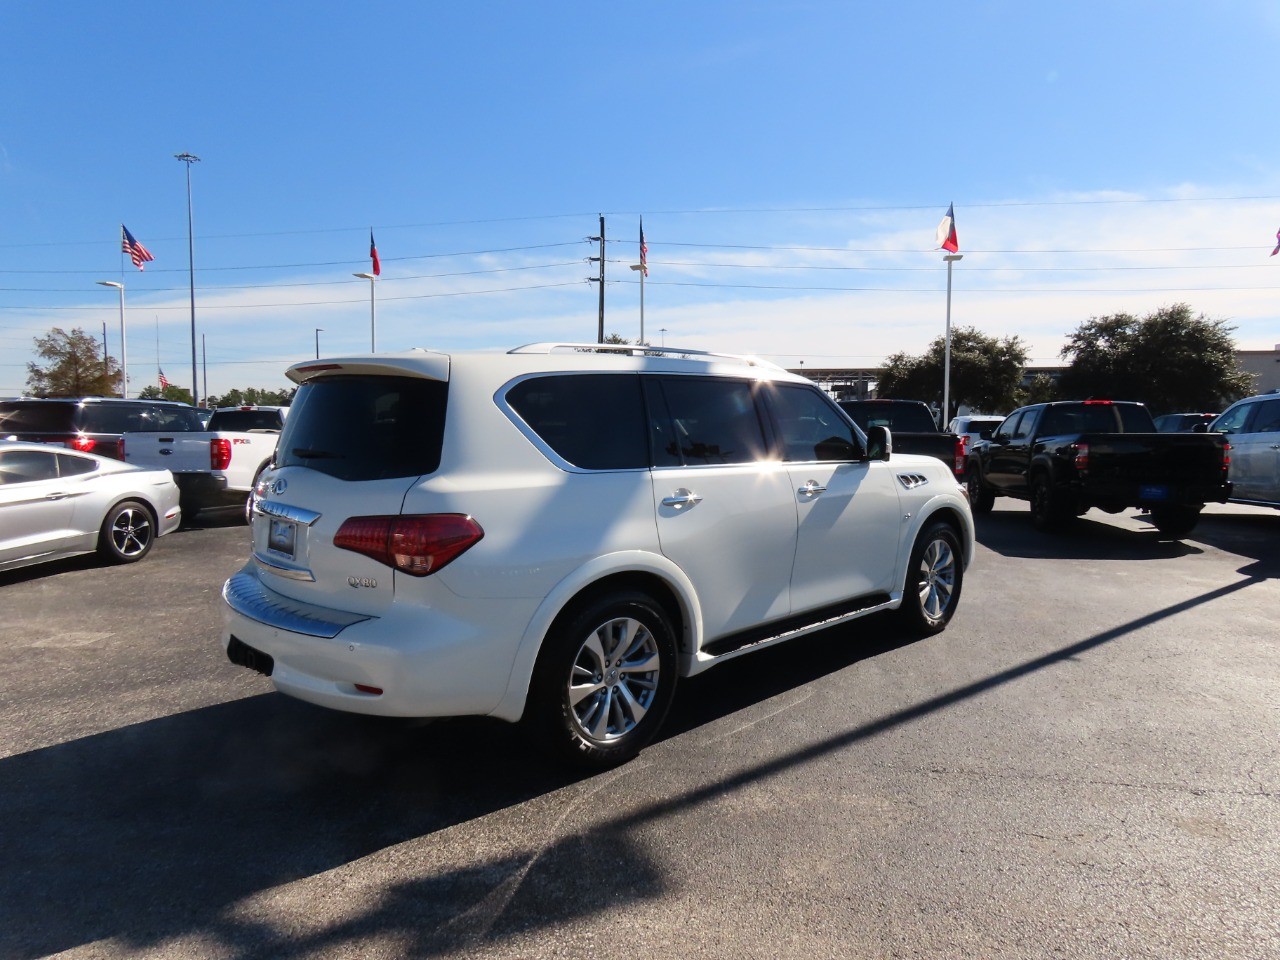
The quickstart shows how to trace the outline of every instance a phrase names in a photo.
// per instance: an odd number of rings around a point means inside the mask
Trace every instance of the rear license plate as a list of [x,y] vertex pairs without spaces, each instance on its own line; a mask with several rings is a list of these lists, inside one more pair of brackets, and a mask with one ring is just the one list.
[[1140,485],[1139,495],[1141,500],[1154,500],[1161,501],[1169,499],[1169,490],[1167,486],[1161,485]]
[[294,559],[295,550],[296,526],[294,522],[273,517],[270,521],[270,526],[268,536],[268,549],[289,559]]

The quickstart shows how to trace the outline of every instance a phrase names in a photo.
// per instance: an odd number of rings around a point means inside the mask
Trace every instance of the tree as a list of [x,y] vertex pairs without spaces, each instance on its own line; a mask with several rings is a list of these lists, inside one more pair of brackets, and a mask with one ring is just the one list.
[[190,405],[193,401],[191,390],[171,384],[162,388],[151,384],[144,388],[138,393],[138,397],[144,399],[156,399],[180,402]]
[[[971,326],[951,331],[950,400],[953,408],[963,405],[979,411],[1001,412],[1016,407],[1027,354],[1025,343],[1017,336],[999,339],[985,335]],[[946,335],[937,337],[923,356],[913,357],[901,352],[889,357],[880,371],[877,392],[880,397],[922,400],[940,409],[943,397]],[[942,420],[944,426],[950,419],[951,413],[944,413]]]
[[252,405],[284,406],[289,404],[297,391],[296,387],[277,390],[250,387],[243,389],[235,388],[220,396],[210,396],[205,399],[210,408]]
[[1060,353],[1069,363],[1059,383],[1060,395],[1076,398],[1093,397],[1142,401],[1155,413],[1218,409],[1252,391],[1253,377],[1237,369],[1232,329],[1225,321],[1208,319],[1203,313],[1194,317],[1189,304],[1181,303],[1160,309],[1140,319],[1125,313],[1093,318],[1079,326]]
[[105,369],[101,343],[80,328],[73,328],[69,333],[55,326],[45,337],[35,337],[36,352],[47,363],[28,362],[27,388],[32,395],[43,397],[114,396],[119,395],[122,377],[119,365],[112,356],[106,358]]

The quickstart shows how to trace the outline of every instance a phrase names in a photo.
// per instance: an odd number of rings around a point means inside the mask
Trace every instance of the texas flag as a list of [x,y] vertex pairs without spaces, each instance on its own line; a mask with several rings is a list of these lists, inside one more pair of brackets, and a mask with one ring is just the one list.
[[958,240],[954,216],[953,204],[951,204],[937,229],[936,240],[939,247],[953,253],[958,252]]
[[1276,237],[1277,239],[1277,245],[1273,250],[1270,255],[1274,256],[1280,253],[1280,231],[1277,231]]
[[380,276],[380,260],[372,230],[370,231],[370,256],[372,264],[372,273],[376,276]]

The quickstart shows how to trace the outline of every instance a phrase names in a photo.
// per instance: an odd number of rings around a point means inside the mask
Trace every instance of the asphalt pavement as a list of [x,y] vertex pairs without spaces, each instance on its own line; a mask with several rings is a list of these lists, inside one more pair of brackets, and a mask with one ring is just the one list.
[[1063,536],[1033,532],[1024,504],[1003,503],[978,522],[980,546],[953,625],[940,637],[910,642],[883,619],[867,620],[730,662],[681,685],[663,738],[622,769],[586,778],[548,767],[512,726],[479,718],[420,723],[339,715],[280,697],[265,678],[226,662],[219,645],[219,586],[248,556],[247,531],[232,513],[197,518],[137,565],[106,568],[87,558],[0,576],[0,958],[670,957],[853,958],[1273,958],[1280,955],[1280,630],[1280,512],[1214,505],[1185,542],[1160,541],[1142,516],[1091,513]]

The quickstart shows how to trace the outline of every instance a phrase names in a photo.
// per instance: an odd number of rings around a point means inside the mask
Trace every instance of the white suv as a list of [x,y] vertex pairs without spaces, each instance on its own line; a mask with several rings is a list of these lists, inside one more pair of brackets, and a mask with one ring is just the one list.
[[1229,479],[1232,484],[1231,502],[1274,507],[1280,507],[1280,391],[1238,400],[1208,424],[1206,431],[1227,434],[1230,445]]
[[454,354],[420,351],[299,363],[287,372],[300,386],[274,460],[254,491],[252,560],[225,584],[225,648],[232,662],[265,672],[283,693],[344,711],[398,716],[488,715],[523,723],[553,752],[596,768],[626,761],[654,736],[673,697],[676,681],[744,653],[874,612],[892,609],[914,633],[941,632],[955,610],[973,547],[973,521],[963,489],[945,465],[931,458],[890,455],[891,438],[882,427],[863,434],[815,384],[767,363],[684,350],[538,344],[503,353]]

